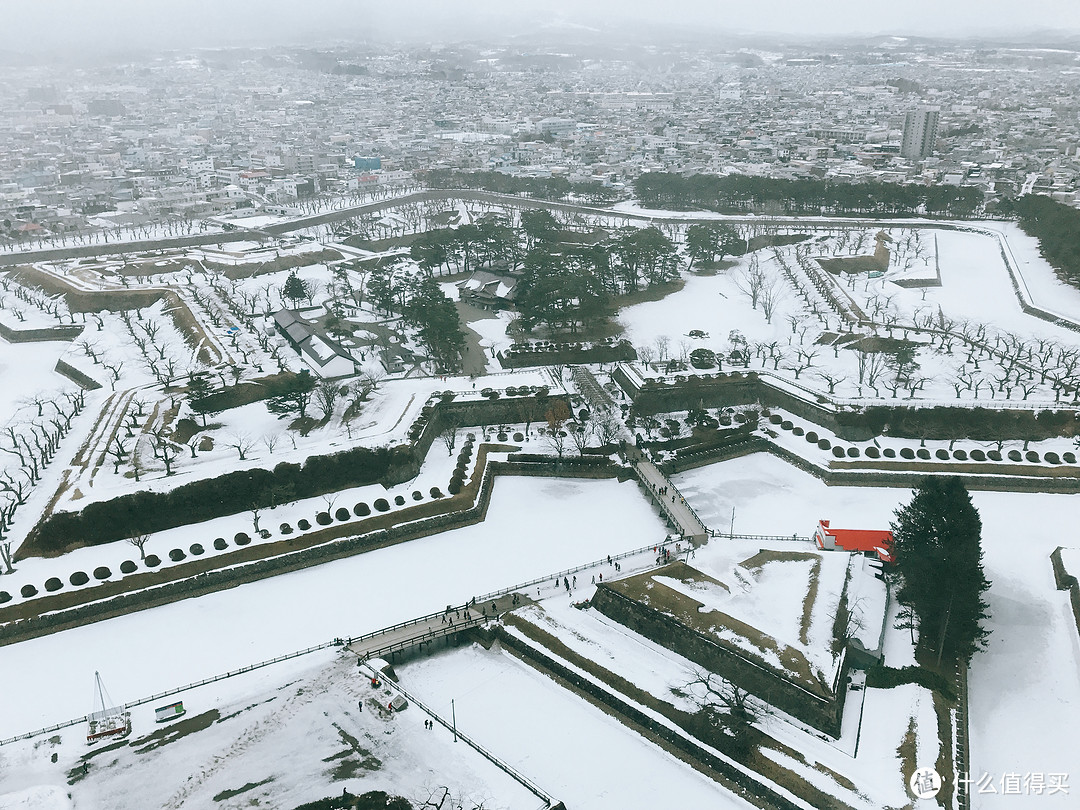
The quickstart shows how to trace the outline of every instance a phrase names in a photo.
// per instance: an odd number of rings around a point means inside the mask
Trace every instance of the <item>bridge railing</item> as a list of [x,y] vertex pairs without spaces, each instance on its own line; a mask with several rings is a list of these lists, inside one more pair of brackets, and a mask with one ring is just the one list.
[[[482,756],[508,775],[544,802],[544,807],[552,807],[555,803],[554,797],[523,774],[482,746],[465,733],[456,727],[456,721],[452,724],[448,722],[435,711],[417,698],[398,683],[386,679],[384,682],[388,688],[398,693],[445,728],[453,733]],[[373,678],[375,673],[369,670]]]
[[[196,688],[253,671],[267,666],[331,647],[343,645],[341,639],[334,640],[266,660],[224,673],[203,679],[148,696],[124,703],[124,707],[132,707],[156,701]],[[46,727],[0,740],[0,746],[70,727],[89,721],[89,714]]]
[[[424,623],[445,615],[445,609],[357,636],[343,637],[272,658],[124,703],[128,707],[139,706],[278,663],[332,647],[346,646],[369,640],[394,631]],[[454,611],[467,609],[474,604],[478,604],[543,583],[573,575],[581,571],[633,557],[667,545],[675,541],[664,541],[600,559],[563,570],[476,597],[469,603],[448,607]],[[72,719],[0,740],[0,746],[31,738],[87,722],[88,714]],[[392,652],[399,645],[412,646],[419,640],[414,637],[365,653],[369,657]],[[471,628],[485,622],[486,618],[482,616],[477,619],[471,619],[454,626],[454,631]]]

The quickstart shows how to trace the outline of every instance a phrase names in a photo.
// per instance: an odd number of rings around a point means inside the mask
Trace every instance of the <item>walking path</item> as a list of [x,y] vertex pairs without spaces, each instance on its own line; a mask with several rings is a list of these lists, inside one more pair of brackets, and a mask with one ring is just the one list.
[[678,530],[680,535],[696,544],[704,543],[711,531],[687,502],[673,483],[635,447],[625,443],[624,449],[628,459],[633,463],[634,470],[639,480],[664,514]]
[[416,646],[423,646],[464,630],[482,625],[516,606],[512,595],[508,594],[495,599],[479,602],[467,607],[450,608],[440,613],[431,614],[400,624],[379,630],[361,637],[348,640],[348,648],[362,659],[386,656]]

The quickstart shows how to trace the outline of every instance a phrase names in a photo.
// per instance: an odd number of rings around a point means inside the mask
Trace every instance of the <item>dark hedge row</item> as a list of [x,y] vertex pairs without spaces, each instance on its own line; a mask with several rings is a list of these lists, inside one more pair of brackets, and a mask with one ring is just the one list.
[[408,448],[354,448],[330,455],[310,457],[303,465],[283,462],[271,470],[255,469],[238,471],[207,480],[195,481],[164,493],[136,492],[107,501],[89,504],[80,512],[59,512],[37,526],[30,537],[30,546],[39,553],[55,553],[73,546],[102,544],[140,533],[154,533],[190,523],[194,514],[204,520],[247,511],[254,505],[264,508],[296,499],[311,497],[376,482],[384,478],[395,462],[407,462]]
[[661,207],[679,210],[703,209],[729,213],[761,212],[771,205],[788,215],[913,215],[922,213],[964,218],[980,210],[984,202],[982,189],[971,186],[931,186],[870,181],[853,183],[814,179],[786,179],[734,174],[721,176],[705,174],[684,175],[676,173],[652,172],[641,175],[634,183],[635,194],[645,207]]

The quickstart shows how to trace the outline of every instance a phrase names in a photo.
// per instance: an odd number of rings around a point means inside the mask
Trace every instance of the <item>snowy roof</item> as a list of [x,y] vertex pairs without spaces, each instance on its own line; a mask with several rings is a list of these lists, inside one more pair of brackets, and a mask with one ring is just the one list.
[[517,281],[511,278],[502,277],[485,271],[477,271],[472,274],[469,279],[458,283],[459,289],[483,296],[508,300],[513,300]]
[[311,362],[320,367],[325,366],[337,356],[355,362],[354,358],[327,335],[321,333],[317,325],[302,320],[293,310],[280,310],[274,314],[274,320],[280,332],[285,335],[291,344]]
[[317,336],[312,336],[308,342],[307,347],[311,353],[315,354],[319,359],[324,361],[328,360],[335,355],[335,352],[324,342]]

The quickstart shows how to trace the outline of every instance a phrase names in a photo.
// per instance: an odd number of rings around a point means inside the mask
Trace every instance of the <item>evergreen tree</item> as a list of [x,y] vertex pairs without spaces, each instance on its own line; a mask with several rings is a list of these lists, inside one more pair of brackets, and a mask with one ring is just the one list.
[[606,252],[601,248],[577,248],[554,252],[541,245],[526,256],[521,282],[518,286],[516,305],[522,316],[523,325],[529,330],[539,323],[554,329],[569,328],[572,333],[577,331],[578,325],[604,314],[607,297],[601,276],[601,268],[606,260]]
[[307,369],[303,369],[298,374],[290,375],[274,380],[270,385],[271,394],[266,401],[268,411],[282,416],[289,416],[295,413],[299,418],[304,418],[316,385],[316,380]]
[[924,651],[935,655],[939,666],[942,660],[968,660],[975,651],[984,647],[989,633],[981,624],[988,614],[982,597],[990,584],[982,571],[981,520],[962,482],[957,477],[928,477],[921,482],[909,504],[898,509],[892,526],[897,573],[903,578],[896,594],[899,602],[915,614],[920,632],[919,644]]
[[424,347],[440,372],[450,372],[458,370],[461,364],[461,355],[465,346],[465,340],[456,306],[445,294],[434,280],[427,278],[416,284],[404,312],[405,321],[417,328],[419,341]]
[[439,269],[440,273],[450,260],[452,250],[454,246],[454,233],[449,229],[436,229],[419,235],[410,248],[410,256],[429,276],[434,269]]
[[552,214],[547,209],[530,209],[521,213],[521,223],[526,239],[526,249],[531,250],[540,243],[557,241],[561,230],[559,225]]
[[211,406],[208,398],[212,391],[212,387],[208,373],[204,371],[194,371],[189,374],[187,389],[187,399],[192,411],[200,415],[202,419],[202,426],[206,428],[206,418],[217,411]]
[[745,243],[734,226],[727,223],[701,223],[689,225],[686,234],[686,251],[693,261],[710,263],[721,260],[728,254],[745,247]]
[[305,282],[296,275],[294,270],[287,278],[282,290],[282,296],[291,301],[294,307],[300,301],[308,298],[308,290]]

